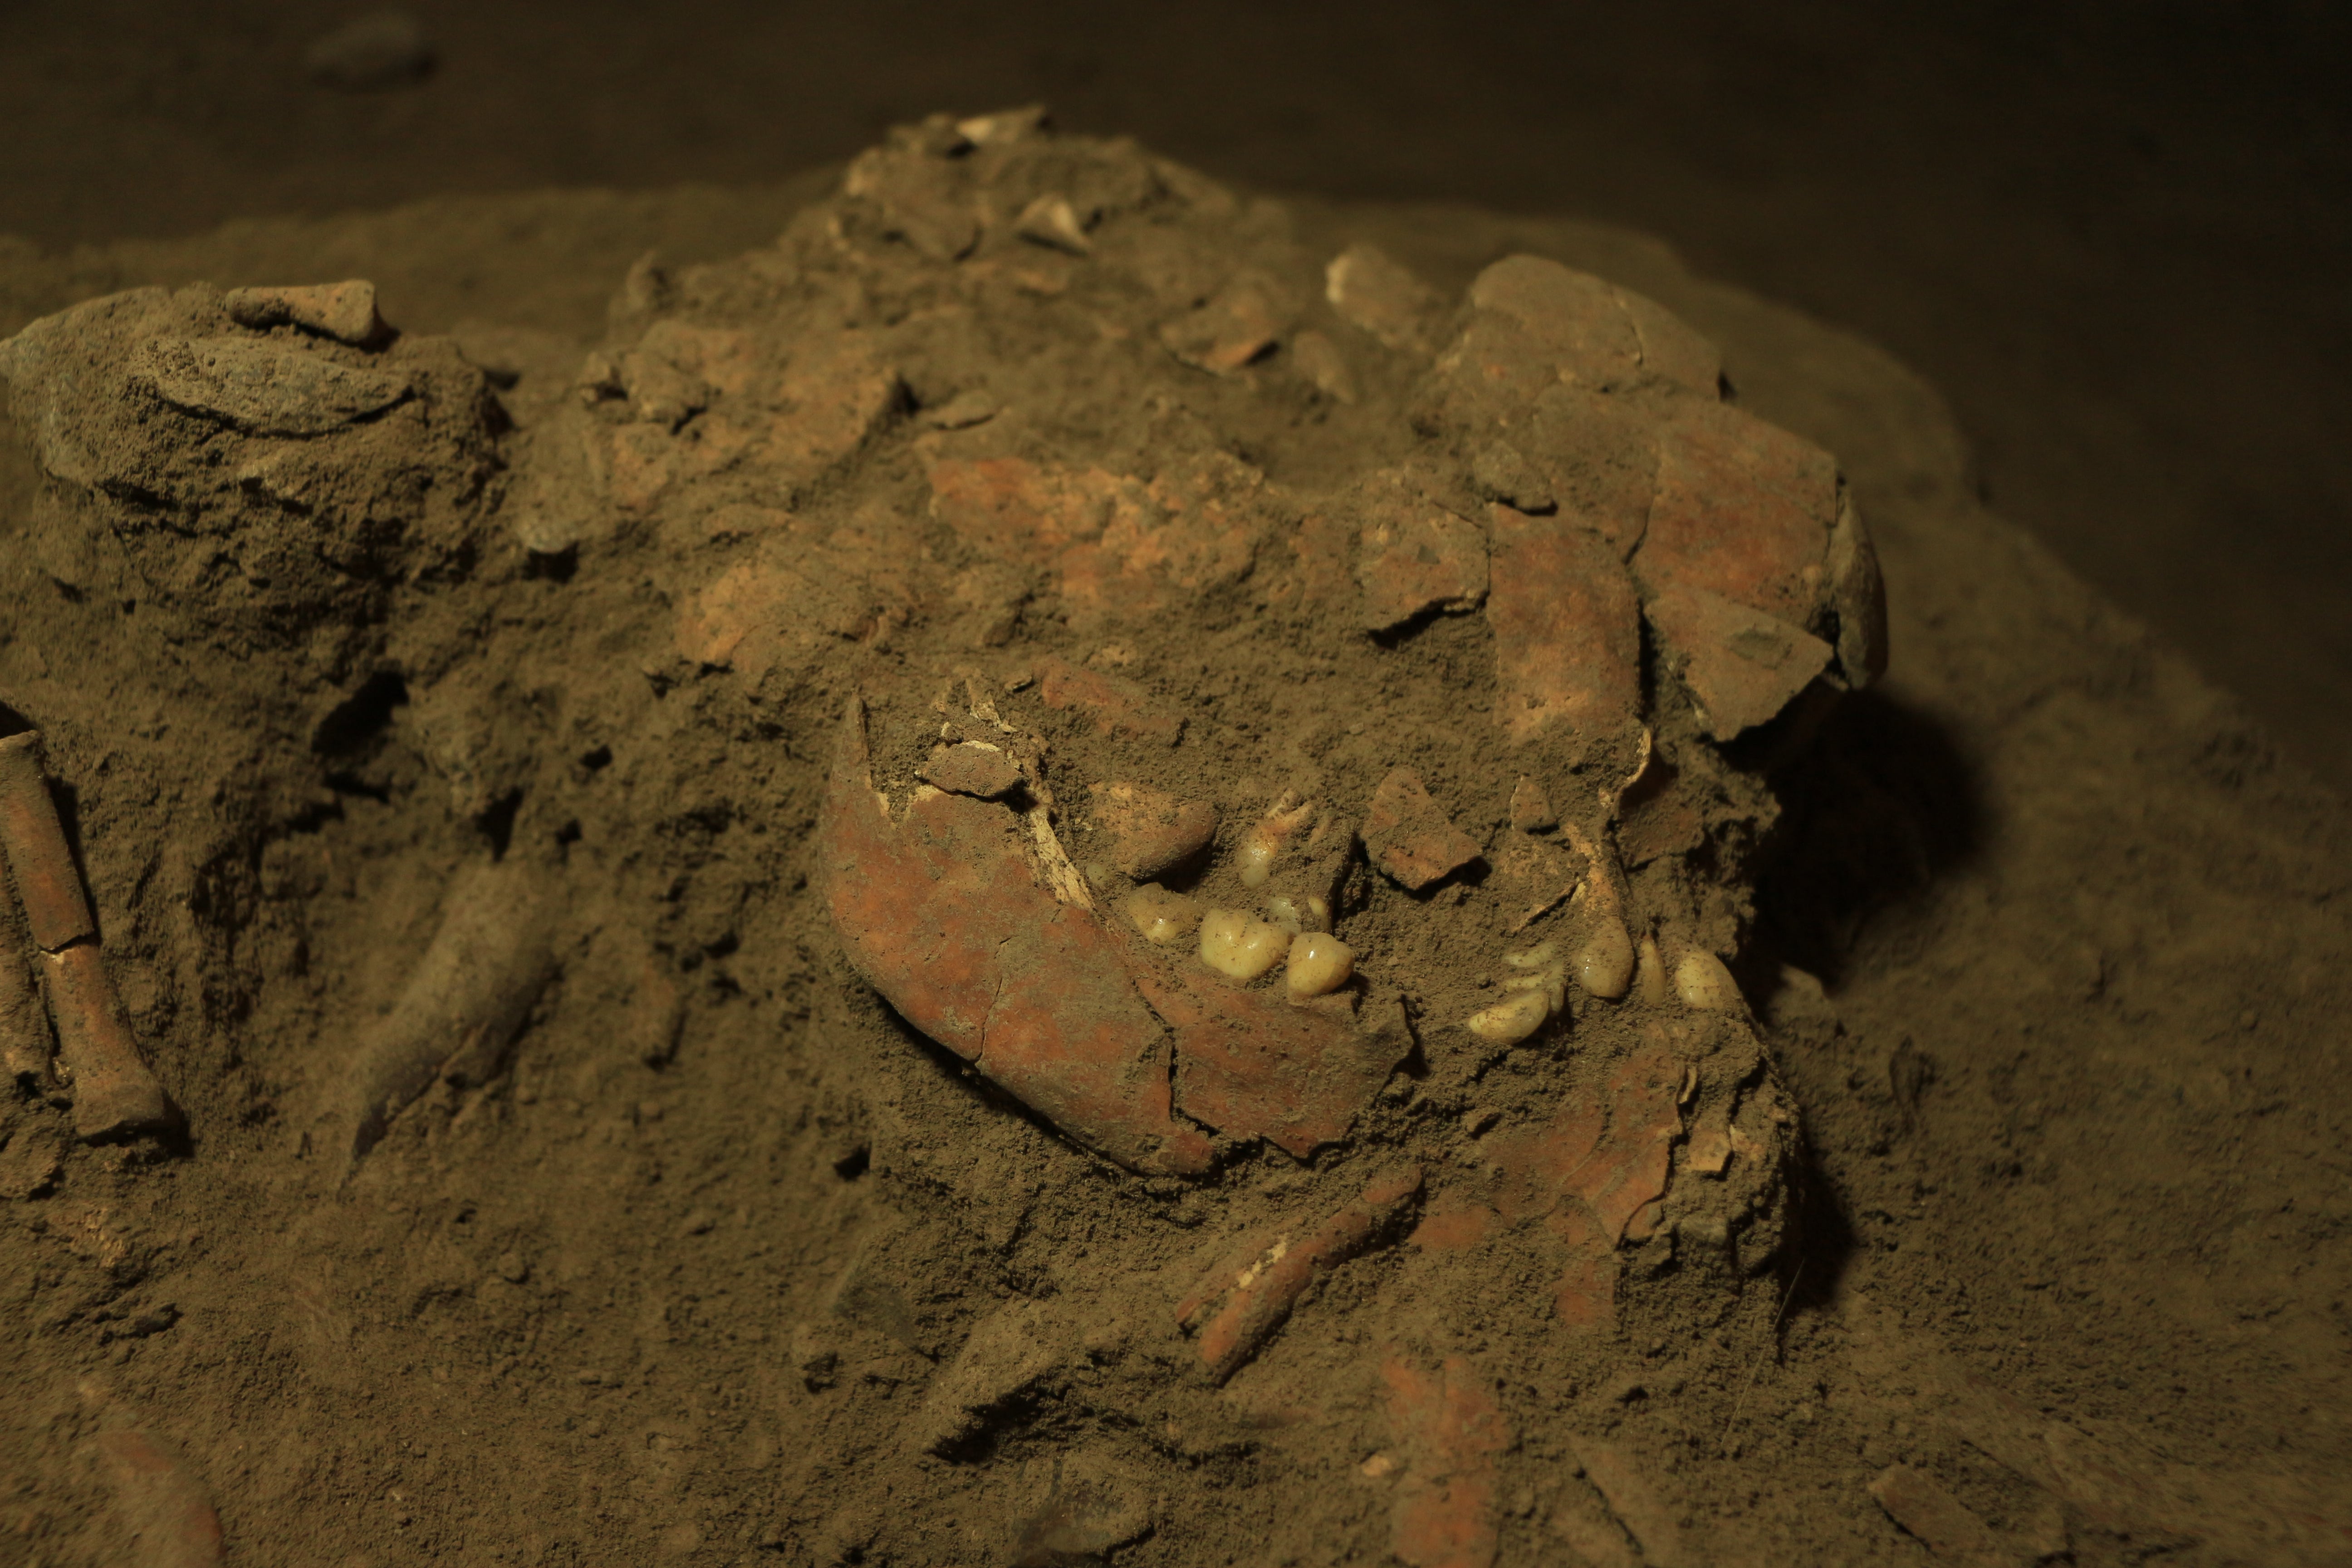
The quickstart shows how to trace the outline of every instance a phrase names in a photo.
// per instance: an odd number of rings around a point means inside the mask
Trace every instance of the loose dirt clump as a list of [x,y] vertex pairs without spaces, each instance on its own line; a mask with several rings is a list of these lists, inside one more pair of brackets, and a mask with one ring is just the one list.
[[[1866,790],[1888,626],[1874,546],[1832,458],[1742,405],[1710,340],[1644,295],[1531,253],[1490,255],[1457,295],[1366,238],[1021,111],[898,131],[767,247],[714,265],[632,269],[593,349],[515,329],[399,332],[366,285],[148,289],[76,305],[0,343],[23,505],[5,521],[26,586],[0,642],[7,729],[39,731],[129,1026],[184,1121],[155,1136],[79,1142],[37,1005],[0,984],[11,1070],[0,1171],[26,1226],[26,1365],[76,1369],[1,1437],[38,1469],[8,1506],[39,1561],[205,1561],[215,1509],[240,1561],[1326,1562],[1764,1562],[1796,1519],[1816,1561],[1915,1539],[1948,1557],[2046,1555],[2334,1528],[2282,1480],[2268,1513],[2193,1500],[2146,1462],[2032,1408],[1850,1295],[1845,1374],[1916,1400],[1954,1442],[1877,1458],[1845,1489],[1870,1510],[1814,1518],[1800,1495],[1860,1464],[1847,1441],[1791,1462],[1742,1422],[1791,1319],[1831,1301],[1852,1230],[1802,1125],[1844,1040],[1820,984],[1774,954],[1834,970],[1886,880],[1854,844],[1948,827],[1903,788]],[[1916,1118],[1936,1068],[1916,1052],[1887,1080]]]

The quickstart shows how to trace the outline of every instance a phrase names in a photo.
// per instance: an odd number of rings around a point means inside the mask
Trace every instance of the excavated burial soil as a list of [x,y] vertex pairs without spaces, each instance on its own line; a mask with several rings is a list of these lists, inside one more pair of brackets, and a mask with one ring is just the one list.
[[[1638,237],[1472,214],[1299,208],[1310,247],[1373,237],[1451,296],[1487,260],[1517,249],[1552,255],[1659,299],[1717,342],[1743,404],[1836,452],[1878,536],[1894,614],[1892,677],[1843,708],[1783,793],[1794,820],[1742,973],[1809,1134],[1797,1241],[1738,1296],[1629,1316],[1584,1374],[1496,1387],[1476,1371],[1538,1331],[1549,1284],[1459,1300],[1412,1324],[1416,1375],[1477,1390],[1501,1424],[1433,1438],[1363,1384],[1384,1346],[1344,1355],[1349,1318],[1377,1316],[1383,1258],[1351,1264],[1299,1310],[1331,1342],[1303,1367],[1272,1353],[1219,1391],[1180,1373],[1183,1345],[1162,1322],[1087,1324],[1087,1365],[1044,1375],[970,1446],[927,1457],[912,1437],[972,1325],[1004,1298],[1080,1295],[1133,1258],[1132,1204],[1170,1233],[1221,1230],[1228,1207],[1281,1205],[1295,1179],[1255,1167],[1244,1190],[1144,1184],[1070,1148],[893,1029],[845,966],[802,874],[832,737],[730,721],[666,726],[675,795],[613,805],[642,836],[610,850],[655,897],[580,912],[600,944],[541,1004],[511,1074],[479,1094],[436,1090],[347,1189],[304,1138],[369,1015],[394,996],[476,833],[438,778],[394,747],[310,763],[348,785],[254,868],[174,862],[216,803],[161,800],[140,756],[173,717],[129,706],[127,606],[43,532],[24,443],[6,443],[11,621],[0,647],[0,699],[45,725],[127,1003],[194,1134],[173,1157],[65,1146],[46,1107],[14,1101],[0,1152],[10,1223],[0,1529],[35,1562],[162,1561],[184,1481],[216,1502],[232,1561],[1053,1561],[1101,1549],[1124,1563],[1381,1561],[1406,1488],[1476,1489],[1501,1562],[1995,1560],[2340,1561],[2344,1536],[2343,840],[2340,805],[2287,769],[2230,706],[1969,500],[1963,446],[1929,392],[1862,342],[1712,284]],[[463,204],[29,268],[0,288],[26,314],[131,283],[373,276],[404,329],[524,323],[559,339],[503,342],[562,374],[600,325],[589,310],[640,242],[718,258],[782,225],[790,197],[747,197],[743,213],[692,196]],[[210,763],[315,739],[235,733],[235,707],[173,738]],[[205,965],[266,978],[251,995],[191,994]],[[1493,1477],[1431,1475],[1426,1453],[1486,1450]],[[575,587],[494,560],[519,595]],[[677,989],[677,1008],[646,1005],[648,951]],[[137,1466],[139,1434],[177,1454],[159,1474]],[[187,952],[227,928],[242,952]]]

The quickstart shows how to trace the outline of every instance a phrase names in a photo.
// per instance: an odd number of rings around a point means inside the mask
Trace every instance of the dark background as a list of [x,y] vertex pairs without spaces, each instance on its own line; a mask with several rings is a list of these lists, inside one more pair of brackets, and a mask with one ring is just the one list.
[[1941,386],[1978,445],[1987,496],[2241,694],[2296,752],[2340,784],[2352,784],[2352,9],[2316,3],[2042,3],[1933,6],[1730,0],[1637,5],[1195,4],[1147,7],[1034,0],[940,5],[429,1],[415,5],[437,63],[414,84],[355,93],[315,82],[303,64],[310,42],[361,12],[276,0],[87,0],[40,7],[0,0],[0,230],[50,247],[199,230],[233,216],[331,213],[436,194],[574,184],[762,184],[854,152],[894,121],[1045,99],[1066,129],[1129,132],[1228,179],[1344,196],[1443,199],[1616,221],[1665,237],[1697,266],[1876,338]]

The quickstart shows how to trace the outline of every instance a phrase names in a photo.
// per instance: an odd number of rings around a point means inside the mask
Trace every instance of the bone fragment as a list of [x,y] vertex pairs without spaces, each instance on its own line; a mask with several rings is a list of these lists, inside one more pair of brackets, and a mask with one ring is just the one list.
[[36,944],[45,952],[56,952],[73,942],[96,937],[96,927],[45,774],[40,731],[29,731],[0,741],[0,843]]
[[1422,1189],[1422,1171],[1417,1165],[1400,1163],[1379,1170],[1356,1198],[1318,1224],[1294,1232],[1286,1226],[1255,1237],[1205,1277],[1177,1308],[1179,1324],[1189,1329],[1198,1324],[1198,1354],[1213,1380],[1222,1383],[1251,1358],[1288,1318],[1295,1302],[1317,1276],[1373,1247]]
[[49,1078],[52,1052],[49,1029],[39,1007],[26,955],[26,939],[14,905],[0,898],[0,1073],[10,1079],[45,1082]]
[[43,989],[58,1039],[58,1060],[74,1089],[76,1132],[86,1141],[134,1135],[175,1126],[178,1113],[142,1060],[102,962],[90,907],[73,860],[44,770],[39,731],[30,731],[0,741],[0,843],[38,952]]
[[510,860],[476,865],[454,879],[438,926],[394,1007],[364,1033],[352,1082],[350,1161],[354,1165],[383,1139],[394,1119],[446,1069],[479,1079],[495,1070],[556,967],[552,931],[557,900],[540,868]]

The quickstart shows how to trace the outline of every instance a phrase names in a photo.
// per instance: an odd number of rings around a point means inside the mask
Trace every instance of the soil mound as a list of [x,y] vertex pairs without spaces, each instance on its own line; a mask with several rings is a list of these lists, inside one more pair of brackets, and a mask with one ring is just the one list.
[[[2341,1110],[2257,1122],[2293,1035],[2184,984],[2235,1032],[2215,1066],[2147,1031],[2182,954],[2232,952],[2210,879],[2274,908],[2303,1008],[2340,988],[2342,868],[2329,803],[2278,769],[2254,733],[1966,501],[1958,447],[1929,395],[1857,343],[1686,278],[1638,241],[1451,214],[1339,214],[1242,197],[1128,144],[1063,138],[1016,112],[897,132],[767,247],[706,266],[632,268],[593,347],[537,326],[397,331],[366,284],[137,289],[42,318],[5,342],[15,604],[0,646],[10,730],[37,729],[122,1019],[184,1121],[153,1137],[80,1142],[26,993],[0,1172],[19,1230],[12,1519],[40,1561],[204,1561],[215,1513],[236,1558],[866,1562],[1727,1562],[1893,1556],[2330,1560],[2346,1540],[2321,1482],[2343,1439],[2315,1417],[2291,1444],[2224,1374],[2181,1373],[2171,1407],[2082,1392],[2070,1372],[2226,1338],[2256,1266],[2188,1310],[2147,1291],[2261,1202],[2215,1177],[2197,1237],[2159,1235],[2164,1141],[2299,1139]],[[2120,798],[2181,862],[2102,881],[2100,801]],[[2115,1085],[2167,1106],[2139,1152],[2070,1163],[2118,1115]],[[2295,1344],[2237,1352],[2316,1377],[2343,1326],[2294,1306]],[[1864,508],[1885,518],[1900,674],[1880,691],[1888,630]],[[2087,1266],[2116,1298],[2050,1267],[2065,1237],[2145,1239]],[[2315,1219],[2266,1267],[2343,1270]]]

